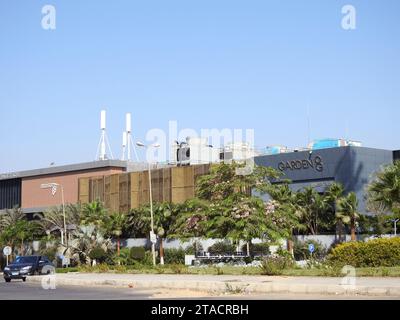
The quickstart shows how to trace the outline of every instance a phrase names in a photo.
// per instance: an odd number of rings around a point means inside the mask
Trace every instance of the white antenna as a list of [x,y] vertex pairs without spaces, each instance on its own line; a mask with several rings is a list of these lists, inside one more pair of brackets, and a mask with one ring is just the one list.
[[307,109],[307,124],[308,128],[307,129],[307,133],[308,137],[306,138],[308,139],[307,146],[311,143],[311,126],[310,111],[310,107],[308,104]]
[[127,132],[124,131],[122,137],[122,149],[123,147],[122,155],[122,161],[126,160],[125,159],[125,157],[127,142]]
[[135,155],[136,161],[140,161],[135,147],[135,144],[132,138],[132,124],[131,113],[127,113],[126,116],[126,131],[123,138],[123,142],[126,144],[123,143],[123,160],[125,160],[125,153],[127,153],[127,157],[126,160],[130,161],[132,160],[131,153],[131,149],[132,147]]
[[106,132],[106,111],[102,109],[101,114],[101,119],[100,123],[101,131],[101,136],[96,156],[96,160],[106,160],[108,159],[107,152],[107,146],[111,156],[111,159],[113,159],[113,156]]

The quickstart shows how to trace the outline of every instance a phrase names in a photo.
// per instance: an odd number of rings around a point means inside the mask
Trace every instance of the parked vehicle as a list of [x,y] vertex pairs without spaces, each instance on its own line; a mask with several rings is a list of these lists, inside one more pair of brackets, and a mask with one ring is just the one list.
[[50,274],[54,272],[54,266],[47,257],[43,256],[22,256],[24,257],[19,257],[13,262],[4,268],[3,274],[4,278],[7,283],[11,282],[12,279],[22,279],[25,283],[27,276],[32,275]]

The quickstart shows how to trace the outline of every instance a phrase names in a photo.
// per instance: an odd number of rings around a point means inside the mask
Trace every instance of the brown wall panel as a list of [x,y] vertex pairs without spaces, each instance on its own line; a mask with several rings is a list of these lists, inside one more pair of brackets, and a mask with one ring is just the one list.
[[[84,199],[89,201],[95,201],[94,197],[102,194],[105,205],[110,211],[128,212],[132,209],[145,205],[149,203],[149,189],[148,170],[141,172],[127,173],[90,179],[90,184],[93,190],[89,195],[85,195],[85,186],[82,187],[82,194],[79,195]],[[195,196],[195,182],[198,177],[209,172],[210,165],[201,165],[199,166],[194,166],[167,168],[152,170],[152,190],[154,202],[166,202],[181,203]]]

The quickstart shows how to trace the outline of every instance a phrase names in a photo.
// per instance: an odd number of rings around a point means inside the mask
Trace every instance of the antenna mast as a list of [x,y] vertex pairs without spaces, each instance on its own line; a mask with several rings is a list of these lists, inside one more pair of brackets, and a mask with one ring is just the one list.
[[132,137],[132,128],[131,113],[127,113],[126,116],[126,132],[124,132],[123,139],[123,155],[122,159],[125,160],[125,153],[127,153],[127,157],[126,160],[131,162],[132,158],[132,154],[131,150],[133,149],[135,156],[137,162],[139,162],[139,158]]
[[109,142],[106,132],[106,111],[102,109],[101,114],[101,120],[100,124],[101,128],[101,136],[97,151],[96,158],[96,160],[100,160],[100,161],[109,159],[107,155],[107,146],[111,157],[111,159],[113,159],[113,155]]

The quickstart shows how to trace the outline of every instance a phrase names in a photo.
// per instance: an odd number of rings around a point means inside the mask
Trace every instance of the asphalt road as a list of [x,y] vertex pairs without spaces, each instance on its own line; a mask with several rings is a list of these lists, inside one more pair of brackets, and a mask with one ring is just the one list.
[[54,290],[44,290],[40,284],[24,283],[17,280],[13,281],[10,283],[0,282],[0,301],[5,300],[143,300],[150,299],[155,292],[140,291],[128,288],[124,289],[116,288],[91,288],[71,286],[72,287],[59,286]]
[[[6,283],[0,280],[0,301],[5,300],[137,300],[160,299],[199,300],[206,299],[229,300],[350,300],[370,300],[383,299],[374,297],[338,296],[310,295],[284,294],[276,294],[257,296],[253,295],[217,296],[202,297],[189,292],[185,293],[173,291],[141,290],[126,288],[96,287],[58,286],[56,290],[44,290],[39,284],[29,283],[24,283],[21,281],[15,281],[10,283]],[[394,298],[383,298],[386,300],[391,300]]]

